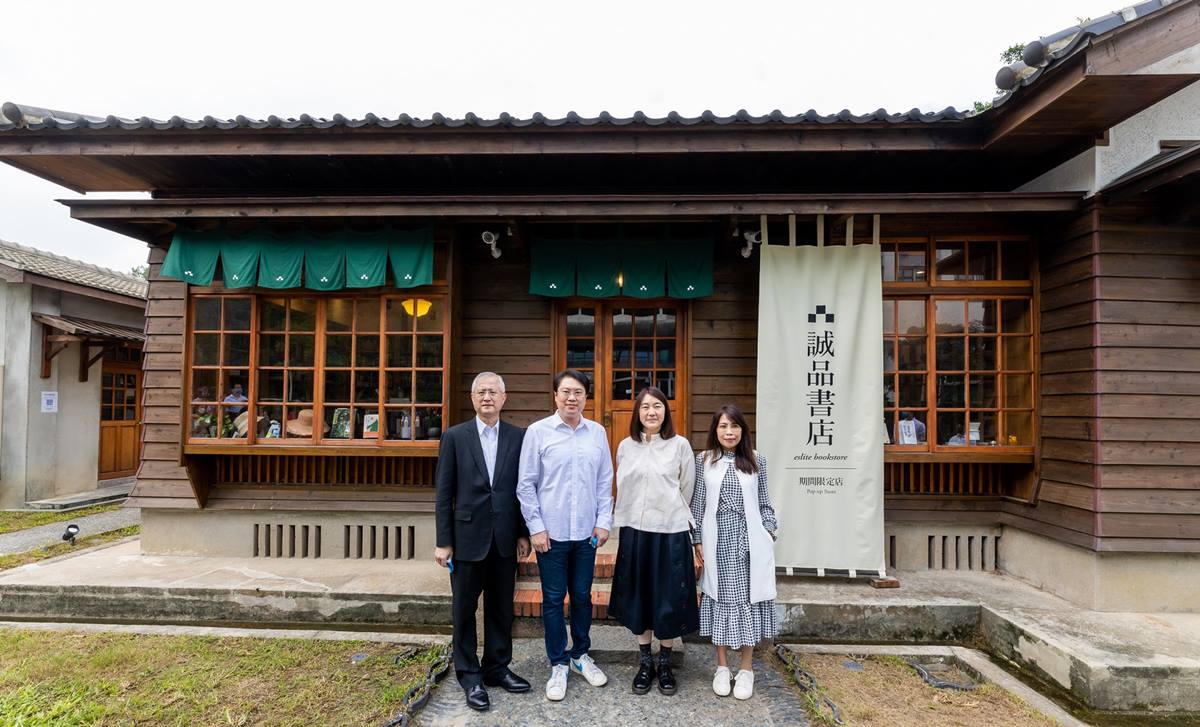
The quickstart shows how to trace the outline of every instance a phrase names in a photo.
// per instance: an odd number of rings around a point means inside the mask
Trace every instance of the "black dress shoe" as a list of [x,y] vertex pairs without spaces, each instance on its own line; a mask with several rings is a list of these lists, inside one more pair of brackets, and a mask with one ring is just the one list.
[[647,653],[640,656],[639,669],[634,678],[632,685],[632,691],[636,694],[644,694],[648,693],[656,675],[653,657]]
[[504,671],[494,675],[484,677],[484,683],[488,686],[498,686],[511,693],[521,693],[530,691],[531,687],[530,683],[517,675],[507,668]]
[[478,711],[487,711],[490,707],[490,700],[487,691],[482,685],[477,684],[469,687],[465,688],[466,698],[467,705],[472,709]]
[[657,666],[658,688],[661,693],[667,695],[672,695],[676,693],[677,689],[677,683],[670,664],[670,651],[660,649]]

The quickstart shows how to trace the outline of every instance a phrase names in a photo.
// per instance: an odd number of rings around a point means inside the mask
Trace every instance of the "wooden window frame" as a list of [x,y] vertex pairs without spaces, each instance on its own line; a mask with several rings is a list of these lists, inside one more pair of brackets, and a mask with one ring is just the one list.
[[[926,313],[925,345],[926,413],[926,442],[915,445],[885,444],[885,462],[965,462],[1032,463],[1035,459],[1039,434],[1039,343],[1036,249],[1030,237],[1021,235],[940,235],[942,236],[884,238],[880,241],[886,249],[889,244],[897,251],[900,243],[925,243],[928,269],[925,282],[883,281],[883,300],[924,300]],[[987,299],[999,301],[1006,299],[1020,299],[1029,301],[1030,371],[1003,369],[1003,332],[999,307],[997,311],[997,331],[993,334],[997,339],[996,368],[987,373],[997,376],[996,407],[986,409],[997,413],[997,427],[1001,430],[1004,413],[1008,411],[1031,411],[1030,444],[1017,446],[1005,444],[969,446],[937,444],[937,369],[936,348],[938,338],[935,309],[937,300]],[[1029,246],[1030,280],[937,280],[935,255],[939,242],[997,242],[996,275],[1003,275],[1003,242],[1026,242]],[[1004,407],[1004,375],[1029,373],[1031,380],[1031,409]],[[898,385],[896,406],[884,408],[889,424],[895,424],[890,417],[902,411],[916,411],[920,408],[900,407]],[[898,347],[896,369],[883,375],[896,375],[901,372]],[[883,335],[886,341],[904,337],[898,332]],[[964,408],[949,411],[970,411],[968,390]]]
[[[219,288],[189,290],[185,316],[184,399],[182,406],[184,452],[188,454],[244,454],[263,452],[306,454],[404,455],[427,456],[436,454],[441,439],[391,440],[383,437],[387,413],[391,409],[440,409],[443,432],[449,420],[451,384],[452,301],[448,285],[433,285],[410,289],[315,291],[305,290],[227,290]],[[249,298],[251,302],[250,347],[247,388],[247,407],[252,421],[257,421],[258,409],[272,406],[287,407],[287,402],[258,402],[259,344],[263,332],[259,319],[261,303],[266,299],[309,299],[317,302],[314,330],[313,377],[313,409],[314,432],[312,438],[260,438],[252,425],[244,438],[200,438],[191,436],[191,409],[193,405],[193,365],[196,300],[215,298]],[[327,338],[327,300],[348,298],[379,300],[380,321],[379,328],[380,350],[375,371],[379,372],[378,396],[375,406],[382,416],[380,437],[376,439],[335,439],[324,435],[325,407],[324,396],[325,346]],[[414,373],[414,386],[417,372],[437,371],[441,373],[441,404],[422,405],[414,400],[405,405],[390,406],[385,400],[387,372],[399,370],[386,362],[387,330],[386,326],[387,300],[402,301],[411,297],[442,302],[443,317],[441,331],[418,331],[415,316],[413,330],[408,332],[413,338],[412,366],[403,369]],[[417,367],[416,337],[422,333],[442,336],[442,367]],[[332,367],[336,369],[358,370],[352,358],[352,367]],[[291,335],[287,325],[281,335]],[[288,371],[285,367],[267,367]]]

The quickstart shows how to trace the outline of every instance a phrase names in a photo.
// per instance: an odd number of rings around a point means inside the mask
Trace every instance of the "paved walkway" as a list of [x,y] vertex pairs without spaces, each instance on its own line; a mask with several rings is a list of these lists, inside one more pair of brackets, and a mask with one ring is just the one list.
[[809,725],[799,692],[787,680],[768,654],[762,653],[755,658],[755,695],[748,701],[717,697],[711,690],[712,671],[715,666],[715,649],[710,645],[689,643],[686,664],[675,670],[680,690],[673,696],[664,696],[655,689],[644,695],[634,695],[629,687],[636,670],[634,649],[629,648],[628,659],[616,663],[603,661],[599,664],[609,677],[609,683],[601,688],[590,687],[579,675],[569,674],[567,696],[561,703],[548,702],[543,694],[548,668],[542,639],[516,639],[512,669],[534,685],[531,693],[511,695],[498,688],[488,689],[492,707],[488,712],[474,712],[465,705],[463,693],[451,672],[419,715],[416,724],[424,726],[594,725],[671,727],[679,725],[802,726]]
[[74,523],[80,527],[79,538],[120,529],[140,523],[140,510],[135,508],[123,508],[113,511],[101,513],[30,528],[0,535],[0,555],[22,553],[37,548],[62,543],[62,536],[68,524]]

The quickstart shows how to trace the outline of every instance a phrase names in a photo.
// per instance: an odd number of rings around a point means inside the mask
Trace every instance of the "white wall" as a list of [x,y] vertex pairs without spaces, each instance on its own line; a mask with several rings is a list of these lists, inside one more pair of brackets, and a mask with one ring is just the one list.
[[2,349],[5,363],[3,373],[3,396],[0,405],[0,474],[0,508],[20,508],[25,502],[27,431],[29,392],[29,365],[32,322],[31,317],[31,285],[0,282],[0,298],[3,302],[4,335]]

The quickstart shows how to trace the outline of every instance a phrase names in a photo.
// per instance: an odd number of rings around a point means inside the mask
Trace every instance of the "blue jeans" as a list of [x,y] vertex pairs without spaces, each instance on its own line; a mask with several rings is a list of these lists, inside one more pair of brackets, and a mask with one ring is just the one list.
[[[542,614],[546,652],[552,666],[568,664],[568,658],[577,659],[589,651],[590,645],[590,627],[592,615],[591,590],[593,579],[596,551],[588,540],[568,541],[550,541],[550,551],[537,554],[543,596]],[[564,617],[564,598],[570,593],[570,629],[572,647],[568,655],[566,628]]]

